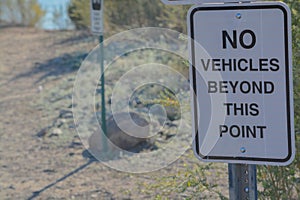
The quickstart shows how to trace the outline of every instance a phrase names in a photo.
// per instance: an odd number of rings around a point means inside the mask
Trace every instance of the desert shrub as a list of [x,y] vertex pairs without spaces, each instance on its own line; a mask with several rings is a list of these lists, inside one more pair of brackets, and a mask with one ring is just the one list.
[[184,164],[183,168],[177,170],[177,174],[176,172],[169,175],[157,178],[154,183],[141,185],[145,188],[142,192],[147,194],[151,194],[155,193],[156,195],[154,199],[158,200],[171,199],[184,199],[188,200],[193,199],[219,199],[223,200],[228,199],[221,192],[217,190],[217,184],[211,182],[208,177],[211,176],[210,171],[213,167],[212,164],[204,164],[200,165],[194,164],[195,165],[188,164]]
[[77,29],[81,29],[86,28],[90,25],[90,6],[89,1],[83,0],[71,0],[71,2],[68,8],[68,12],[69,16],[75,25]]
[[[111,34],[124,30],[133,28],[144,27],[162,27],[171,28],[181,32],[186,32],[186,15],[188,7],[186,6],[167,6],[162,4],[160,0],[145,1],[135,0],[111,0],[107,1],[104,1],[104,20],[105,32]],[[86,28],[90,26],[90,5],[84,0],[71,0],[71,2],[68,11],[70,17],[78,29]]]

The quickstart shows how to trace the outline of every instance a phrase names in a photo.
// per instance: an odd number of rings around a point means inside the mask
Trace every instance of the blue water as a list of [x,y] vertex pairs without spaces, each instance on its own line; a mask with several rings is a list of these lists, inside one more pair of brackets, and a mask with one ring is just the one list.
[[[41,7],[46,13],[44,17],[41,20],[36,26],[43,29],[48,30],[57,30],[70,29],[74,29],[74,26],[71,21],[69,17],[67,12],[69,3],[70,3],[70,0],[38,0],[39,3]],[[60,16],[55,18],[55,12],[58,16]]]
[[[47,30],[59,30],[74,29],[74,26],[70,19],[68,15],[68,6],[70,2],[70,0],[38,0],[38,2],[43,10],[45,11],[45,15],[36,25],[36,27]],[[3,20],[9,23],[12,22],[10,16],[10,11],[7,10],[7,7],[3,6],[4,7],[0,7],[1,14],[0,16],[0,20]],[[19,13],[15,13],[16,18],[17,22],[21,21],[21,17]],[[57,17],[54,16],[56,15]]]

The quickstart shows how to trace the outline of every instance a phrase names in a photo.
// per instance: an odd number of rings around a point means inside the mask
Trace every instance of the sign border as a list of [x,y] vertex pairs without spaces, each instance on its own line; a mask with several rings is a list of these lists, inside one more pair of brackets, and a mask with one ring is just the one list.
[[[202,6],[192,7],[188,14],[189,29],[190,33],[191,41],[190,45],[191,53],[192,77],[193,83],[192,88],[195,95],[193,95],[194,121],[195,126],[193,142],[193,146],[194,152],[201,160],[215,162],[220,162],[222,161],[236,163],[245,163],[248,161],[252,163],[259,164],[273,163],[282,165],[287,164],[293,161],[294,153],[293,124],[293,119],[291,119],[291,114],[293,114],[293,108],[290,106],[293,105],[293,96],[291,95],[292,89],[291,90],[292,84],[290,78],[293,79],[290,76],[292,72],[291,61],[291,56],[292,52],[290,50],[289,43],[291,38],[291,34],[289,34],[290,20],[288,13],[289,11],[286,5],[282,3],[276,2],[272,4],[258,4],[236,5],[218,5],[210,6],[204,5]],[[286,117],[287,121],[288,151],[288,155],[284,158],[268,158],[254,157],[214,156],[205,156],[200,154],[199,145],[198,120],[197,94],[196,79],[195,56],[195,44],[194,37],[195,33],[193,23],[194,25],[194,14],[199,11],[234,10],[252,10],[255,9],[278,9],[282,11],[284,19],[284,40],[285,62],[286,90],[286,103],[287,115]]]

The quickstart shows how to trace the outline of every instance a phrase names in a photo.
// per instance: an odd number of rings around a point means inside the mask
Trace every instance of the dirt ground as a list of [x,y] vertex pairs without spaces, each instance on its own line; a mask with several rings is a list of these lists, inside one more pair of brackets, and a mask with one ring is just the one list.
[[[187,151],[181,158],[166,168],[151,173],[135,174],[120,172],[112,169],[100,162],[95,162],[85,156],[86,150],[78,137],[72,117],[72,98],[71,93],[78,67],[78,60],[82,58],[97,45],[97,39],[84,32],[74,31],[62,32],[48,32],[29,28],[9,27],[1,27],[0,32],[0,108],[1,112],[0,119],[0,199],[182,199],[190,197],[172,186],[170,193],[166,191],[166,185],[172,185],[167,182],[162,182],[163,178],[185,173],[196,165],[200,164],[206,166],[193,157],[191,151]],[[223,195],[228,197],[227,170],[227,164],[214,164],[211,170],[207,171],[207,181],[218,185],[215,189]],[[207,189],[203,193],[207,195],[207,199],[214,199],[218,198],[215,193]]]

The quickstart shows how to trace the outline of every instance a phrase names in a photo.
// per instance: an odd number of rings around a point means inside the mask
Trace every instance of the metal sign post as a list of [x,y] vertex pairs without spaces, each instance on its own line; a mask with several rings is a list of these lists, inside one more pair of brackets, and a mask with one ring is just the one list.
[[103,44],[104,38],[103,34],[99,36],[100,50],[100,58],[101,76],[101,114],[101,126],[104,136],[103,134],[102,140],[103,150],[106,151],[107,151],[108,148],[107,143],[107,138],[106,134],[107,132],[106,119],[106,115],[105,96],[105,85],[104,66],[104,49]]
[[257,200],[257,190],[256,169],[256,165],[238,164],[228,164],[229,186],[229,190],[230,200]]
[[107,142],[106,135],[107,131],[106,122],[106,117],[105,96],[105,86],[104,65],[104,48],[103,44],[104,38],[103,34],[104,30],[103,25],[103,0],[91,0],[91,30],[93,34],[99,36],[100,60],[100,71],[101,75],[100,79],[101,85],[101,126],[103,133],[102,138],[102,142],[103,150],[107,152]]

